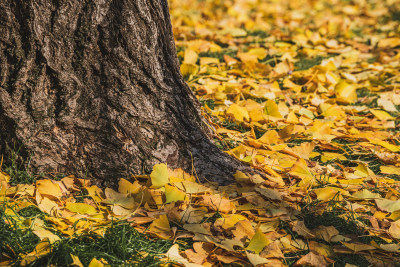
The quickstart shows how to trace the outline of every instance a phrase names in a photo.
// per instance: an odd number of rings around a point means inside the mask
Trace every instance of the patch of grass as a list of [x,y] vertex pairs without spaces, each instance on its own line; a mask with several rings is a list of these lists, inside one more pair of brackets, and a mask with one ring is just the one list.
[[341,254],[341,255],[334,258],[335,262],[334,266],[343,267],[347,265],[345,264],[352,264],[356,266],[370,266],[371,264],[362,256],[358,254]]
[[228,49],[224,49],[223,51],[219,52],[203,52],[199,53],[199,57],[209,57],[218,58],[221,62],[224,61],[224,55],[227,55],[231,57],[236,58],[237,51],[236,50]]
[[39,239],[29,228],[25,229],[21,229],[18,225],[15,219],[5,214],[5,206],[0,207],[0,251],[2,256],[6,259],[17,259],[17,261],[21,261],[21,255],[28,253],[34,249],[36,245],[39,241]]
[[267,32],[262,30],[257,30],[253,31],[248,31],[248,35],[251,36],[257,36],[261,38],[267,38],[269,36]]
[[351,234],[358,235],[363,234],[364,231],[358,225],[353,218],[349,217],[347,219],[339,216],[346,212],[337,210],[335,211],[329,211],[325,212],[321,215],[317,215],[312,213],[307,213],[302,215],[306,226],[310,229],[314,229],[321,225],[324,226],[333,226],[342,234]]
[[215,101],[213,99],[209,99],[203,100],[205,99],[201,99],[199,100],[202,106],[203,106],[207,105],[209,108],[213,110],[215,107]]
[[[31,171],[30,170],[30,159],[22,159],[19,155],[19,151],[17,150],[15,151],[11,151],[8,160],[4,166],[2,166],[2,168],[10,177],[10,183],[11,185],[22,184],[31,184],[35,182],[38,176],[33,175]],[[38,175],[40,176],[38,177],[43,176],[44,175]]]
[[223,127],[227,129],[232,130],[238,131],[242,133],[249,131],[249,129],[245,127],[241,124],[236,122],[224,121],[222,124]]
[[294,266],[294,265],[300,258],[310,252],[308,251],[310,250],[302,250],[300,251],[299,251],[287,253],[284,254],[285,258],[285,261],[288,266]]
[[45,219],[45,213],[42,212],[37,206],[33,205],[26,207],[22,209],[19,211],[18,212],[19,215],[26,218],[39,218],[43,220]]
[[[160,262],[161,254],[165,254],[172,245],[172,241],[168,241],[157,239],[152,239],[145,235],[138,232],[127,223],[117,223],[107,230],[104,237],[88,234],[81,235],[71,239],[63,239],[53,245],[51,253],[34,262],[29,266],[69,266],[72,262],[71,254],[79,257],[84,266],[88,266],[93,258],[104,259],[112,266],[160,266]],[[31,251],[39,240],[30,240],[31,246],[24,251]]]
[[300,54],[299,59],[295,64],[295,70],[297,71],[306,70],[311,68],[317,65],[321,64],[321,62],[325,59],[330,57],[317,56],[313,57],[307,57],[303,55],[301,55]]
[[226,139],[222,140],[214,139],[214,142],[217,147],[222,150],[229,150],[234,148],[238,146],[239,144],[235,141]]
[[313,141],[309,139],[295,138],[297,139],[293,139],[288,142],[287,145],[290,147],[296,146],[306,142],[310,142]]

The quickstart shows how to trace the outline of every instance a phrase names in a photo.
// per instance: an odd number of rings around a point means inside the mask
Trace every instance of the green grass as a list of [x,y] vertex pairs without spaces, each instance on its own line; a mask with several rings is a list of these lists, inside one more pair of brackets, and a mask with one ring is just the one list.
[[[65,266],[72,263],[71,254],[78,256],[84,266],[87,266],[93,258],[104,259],[112,266],[160,266],[160,255],[166,253],[172,245],[171,241],[155,239],[153,240],[146,236],[138,232],[127,223],[117,223],[107,230],[103,238],[96,235],[85,235],[70,239],[65,239],[55,245],[51,254],[48,255],[35,262],[34,266],[44,266],[52,264],[58,266]],[[145,251],[146,255],[142,255]]]
[[306,70],[311,68],[317,65],[320,65],[323,60],[330,57],[317,56],[313,57],[308,57],[301,55],[299,57],[299,62],[298,60],[295,64],[295,70],[297,71]]
[[16,222],[12,217],[8,216],[4,213],[5,205],[4,203],[0,208],[0,255],[5,258],[16,259],[17,263],[21,260],[20,255],[27,253],[33,250],[38,242],[39,242],[39,238],[29,229],[22,229],[18,226]]
[[[112,266],[159,266],[161,263],[162,254],[165,254],[172,245],[172,241],[168,241],[157,239],[153,239],[137,231],[127,223],[121,222],[115,224],[106,231],[104,237],[91,234],[86,234],[71,238],[63,238],[52,246],[51,253],[33,262],[30,266],[69,266],[72,262],[71,254],[79,257],[84,266],[88,266],[93,258],[104,259]],[[23,255],[32,251],[38,243],[39,239],[30,229],[22,230],[15,225],[6,225],[4,218],[4,213],[0,211],[0,237],[2,241],[0,247],[0,253],[14,259],[14,266],[19,266]]]
[[13,150],[15,151],[10,151],[6,161],[3,166],[0,166],[3,171],[7,173],[10,177],[10,185],[23,184],[31,184],[35,182],[37,178],[42,175],[34,176],[30,170],[30,159],[22,160],[20,159],[22,158],[19,154],[19,150]]

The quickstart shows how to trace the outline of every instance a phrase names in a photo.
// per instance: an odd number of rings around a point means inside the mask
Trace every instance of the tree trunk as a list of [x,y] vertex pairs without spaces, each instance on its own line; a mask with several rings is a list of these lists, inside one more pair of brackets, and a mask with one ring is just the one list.
[[154,164],[162,162],[191,171],[192,165],[200,176],[222,183],[229,181],[233,172],[246,167],[217,148],[211,141],[207,124],[199,112],[199,104],[180,73],[166,0],[0,0],[0,147],[3,154],[7,146],[21,146],[22,150],[29,155],[31,165],[39,171],[54,171],[63,173],[88,174],[110,185],[117,178],[131,174],[148,173]]

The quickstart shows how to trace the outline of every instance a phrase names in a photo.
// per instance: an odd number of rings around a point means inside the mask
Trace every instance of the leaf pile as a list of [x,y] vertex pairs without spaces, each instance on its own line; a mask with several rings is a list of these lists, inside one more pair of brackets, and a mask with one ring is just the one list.
[[[38,179],[34,185],[11,185],[9,174],[0,173],[1,226],[18,230],[36,243],[23,251],[11,241],[1,244],[1,266],[17,261],[22,265],[28,265],[49,254],[66,240],[84,235],[105,236],[115,222],[125,222],[152,239],[172,240],[168,252],[152,254],[139,248],[124,259],[127,264],[150,258],[190,266],[211,266],[222,264],[280,266],[302,265],[313,266],[394,266],[400,264],[400,120],[400,5],[398,1],[280,0],[261,0],[195,1],[171,0],[170,5],[182,73],[204,106],[204,114],[215,128],[216,144],[233,156],[264,172],[266,178],[239,172],[235,173],[235,183],[227,186],[199,182],[197,177],[179,170],[169,170],[165,164],[155,165],[151,175],[120,180],[118,191],[97,188],[86,180],[68,176],[59,181]],[[84,265],[99,266],[113,263],[100,255],[86,258]],[[27,216],[25,210],[32,206],[41,210],[38,216]],[[81,259],[71,252],[70,263],[82,267]]]

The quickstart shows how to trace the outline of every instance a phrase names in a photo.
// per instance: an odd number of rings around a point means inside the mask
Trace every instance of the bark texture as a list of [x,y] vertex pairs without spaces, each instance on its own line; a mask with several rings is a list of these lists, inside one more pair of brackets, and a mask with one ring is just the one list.
[[155,163],[165,162],[174,167],[182,167],[190,172],[193,163],[196,170],[201,176],[223,183],[229,181],[230,175],[238,169],[247,168],[238,161],[219,150],[210,140],[207,126],[199,111],[199,104],[180,74],[169,14],[167,0],[0,0],[0,146],[3,153],[7,146],[19,145],[31,158],[31,165],[41,171],[55,171],[65,173],[86,173],[103,181],[110,182],[121,176],[149,172]]

